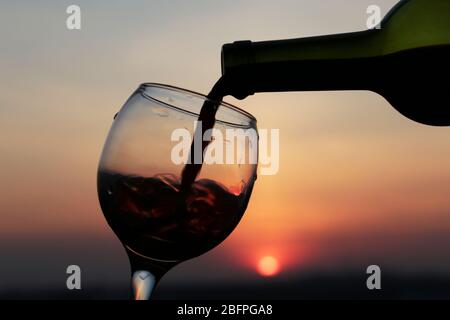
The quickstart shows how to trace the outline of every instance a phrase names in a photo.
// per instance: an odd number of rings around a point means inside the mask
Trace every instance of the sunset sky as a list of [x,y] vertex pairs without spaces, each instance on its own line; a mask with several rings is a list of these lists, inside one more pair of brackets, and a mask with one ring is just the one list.
[[[238,40],[263,40],[300,37],[363,30],[366,25],[366,7],[378,3],[385,14],[397,0],[374,0],[186,1],[10,1],[0,3],[0,292],[44,287],[62,289],[65,285],[65,267],[70,264],[79,264],[86,275],[86,284],[104,288],[129,282],[129,267],[125,252],[104,219],[97,200],[96,173],[100,153],[114,115],[141,82],[165,83],[205,93],[220,76],[220,49],[222,44]],[[337,272],[352,270],[363,273],[369,264],[378,264],[390,272],[450,273],[450,129],[425,126],[408,120],[395,111],[381,96],[368,92],[260,93],[241,101],[225,99],[253,114],[258,120],[258,128],[280,128],[280,170],[276,176],[259,176],[249,206],[241,223],[230,237],[216,249],[171,271],[161,284],[223,282],[229,279],[267,281],[259,272],[287,278],[311,271]],[[82,8],[82,27],[81,31],[68,31],[65,25],[67,6],[76,3]]]

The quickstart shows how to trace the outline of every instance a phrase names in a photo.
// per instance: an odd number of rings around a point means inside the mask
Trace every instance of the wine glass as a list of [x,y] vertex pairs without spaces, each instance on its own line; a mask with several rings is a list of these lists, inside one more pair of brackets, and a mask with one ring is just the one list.
[[[166,272],[178,263],[205,253],[222,242],[238,224],[247,206],[256,178],[258,138],[255,118],[247,112],[224,102],[214,101],[198,93],[166,85],[148,83],[142,85],[135,91],[115,117],[102,153],[98,169],[97,183],[99,200],[106,220],[123,244],[129,257],[132,271],[132,290],[134,299],[139,300],[149,299],[157,283]],[[188,186],[181,187],[182,170],[188,170],[192,164],[185,165],[191,158],[191,141],[198,130],[198,115],[206,101],[218,106],[213,131],[205,132],[204,137],[209,143],[203,151],[204,160],[198,175]]]

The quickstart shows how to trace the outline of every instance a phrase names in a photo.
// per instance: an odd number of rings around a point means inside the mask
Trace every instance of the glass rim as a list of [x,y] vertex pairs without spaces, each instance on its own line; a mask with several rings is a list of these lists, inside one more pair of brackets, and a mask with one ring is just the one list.
[[[147,88],[152,87],[157,88],[161,88],[166,90],[179,92],[184,94],[193,95],[203,100],[213,102],[230,109],[248,118],[253,122],[256,123],[257,119],[250,113],[242,109],[227,102],[223,101],[220,102],[209,98],[205,95],[198,92],[178,87],[170,85],[160,83],[152,82],[146,82],[139,85],[139,88]],[[195,112],[189,111],[189,112],[194,114],[199,115],[199,112]],[[169,105],[175,108],[179,109],[181,108],[170,104]],[[149,96],[150,98],[160,101],[153,97]],[[167,102],[163,102],[164,104],[168,104]],[[186,112],[187,110],[182,109]]]

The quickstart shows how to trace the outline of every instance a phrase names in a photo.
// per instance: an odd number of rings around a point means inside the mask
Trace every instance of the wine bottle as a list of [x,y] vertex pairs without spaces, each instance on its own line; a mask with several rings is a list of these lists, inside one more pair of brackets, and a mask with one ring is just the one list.
[[391,105],[408,118],[424,124],[440,126],[450,126],[450,0],[405,0],[398,3],[381,22],[380,28],[351,33],[296,39],[257,42],[240,41],[224,45],[222,49],[222,78],[226,79],[226,94],[241,99],[258,92],[352,90],[370,90],[382,95]]

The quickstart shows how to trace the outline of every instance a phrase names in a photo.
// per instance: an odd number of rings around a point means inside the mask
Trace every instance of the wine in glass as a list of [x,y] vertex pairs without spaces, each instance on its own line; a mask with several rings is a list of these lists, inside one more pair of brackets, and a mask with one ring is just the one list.
[[[238,155],[246,157],[257,154],[258,143],[255,118],[247,112],[221,101],[215,101],[203,95],[171,86],[156,84],[142,84],[132,95],[115,117],[103,150],[98,169],[98,194],[102,210],[108,223],[123,244],[129,257],[132,271],[132,287],[134,299],[148,299],[159,280],[169,269],[181,262],[207,252],[222,242],[238,224],[247,206],[256,178],[256,161],[237,159]],[[200,152],[202,157],[216,143],[215,150],[232,152],[235,161],[224,160],[207,163],[202,158],[200,163],[193,162],[193,146],[189,145],[190,152],[184,153],[176,148],[177,132],[187,132],[192,137],[199,133],[207,135],[205,128],[199,130],[198,120],[205,119],[206,128],[213,128],[209,135],[209,142],[203,142]],[[185,158],[184,162],[174,161],[174,156]],[[233,140],[227,139],[228,132],[233,132]],[[257,137],[251,140],[251,129]]]

